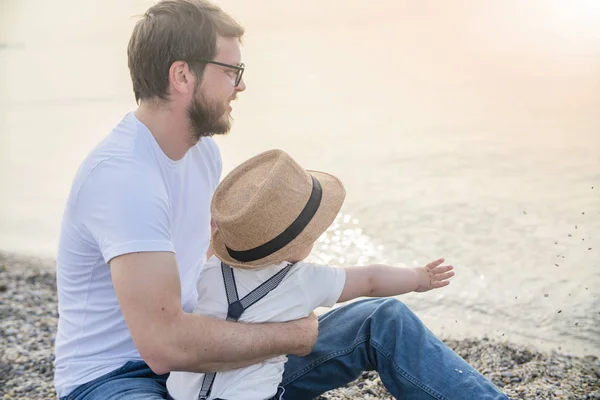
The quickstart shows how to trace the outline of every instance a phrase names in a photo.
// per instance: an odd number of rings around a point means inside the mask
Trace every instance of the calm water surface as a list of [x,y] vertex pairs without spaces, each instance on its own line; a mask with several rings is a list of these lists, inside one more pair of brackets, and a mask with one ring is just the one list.
[[[448,289],[402,297],[437,334],[456,336],[489,336],[577,354],[600,354],[600,12],[598,1],[508,1],[494,4],[463,0],[445,6],[433,1],[383,1],[367,8],[363,1],[306,1],[302,3],[230,0],[220,2],[248,29],[243,51],[248,89],[234,106],[235,125],[231,135],[219,139],[226,172],[252,155],[270,148],[283,148],[308,168],[325,170],[342,178],[348,193],[342,214],[318,245],[312,259],[348,266],[380,261],[403,265],[421,265],[441,255],[456,266],[457,275]],[[82,158],[134,106],[125,57],[126,46],[135,18],[149,3],[142,1],[65,1],[1,0],[0,17],[0,250],[54,258],[61,215],[73,175]]]

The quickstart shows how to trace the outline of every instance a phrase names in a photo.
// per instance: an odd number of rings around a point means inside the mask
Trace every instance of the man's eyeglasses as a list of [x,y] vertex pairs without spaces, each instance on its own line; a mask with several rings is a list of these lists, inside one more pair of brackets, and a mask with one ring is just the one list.
[[208,63],[228,68],[236,71],[235,83],[235,87],[237,87],[241,81],[242,77],[245,67],[244,63],[240,63],[239,65],[233,65],[219,62],[210,60],[198,59],[194,59],[189,61],[197,61],[205,63]]

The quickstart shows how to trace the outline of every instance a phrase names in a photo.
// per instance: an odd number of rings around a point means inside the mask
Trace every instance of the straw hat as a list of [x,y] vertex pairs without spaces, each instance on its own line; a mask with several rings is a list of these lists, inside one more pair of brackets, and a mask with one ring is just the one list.
[[305,170],[282,150],[270,150],[254,157],[241,164],[228,174],[216,189],[211,206],[212,217],[217,228],[211,239],[211,246],[214,253],[220,260],[229,265],[244,268],[257,268],[285,261],[296,251],[311,244],[332,224],[342,205],[345,197],[345,190],[341,182],[334,176],[321,172]]

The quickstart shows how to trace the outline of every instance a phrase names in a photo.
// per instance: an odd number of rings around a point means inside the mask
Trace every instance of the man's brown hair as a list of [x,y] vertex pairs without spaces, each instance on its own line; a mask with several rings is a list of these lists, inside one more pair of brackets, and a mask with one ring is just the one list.
[[[173,62],[197,59],[212,60],[216,56],[217,36],[241,39],[245,30],[237,21],[218,6],[206,0],[162,0],[147,10],[135,26],[128,45],[128,64],[133,85],[134,94],[137,102],[144,99],[156,98],[167,101],[168,97],[169,70]],[[197,78],[201,78],[205,67],[205,63],[189,63]]]

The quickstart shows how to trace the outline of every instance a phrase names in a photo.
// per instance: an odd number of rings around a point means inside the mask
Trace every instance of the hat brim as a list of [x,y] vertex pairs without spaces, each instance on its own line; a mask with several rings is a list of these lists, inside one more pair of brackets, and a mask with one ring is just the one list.
[[[287,260],[298,250],[306,247],[317,240],[327,229],[334,221],[341,208],[345,198],[345,190],[343,185],[339,179],[334,176],[323,172],[307,170],[308,172],[318,180],[321,185],[322,191],[322,196],[320,204],[317,211],[305,228],[295,239],[281,249],[261,259],[249,262],[241,262],[231,257],[228,252],[222,236],[217,229],[213,234],[211,238],[211,247],[214,254],[224,263],[235,267],[246,268],[258,268],[282,262]],[[248,250],[246,249],[235,249],[238,250]]]

